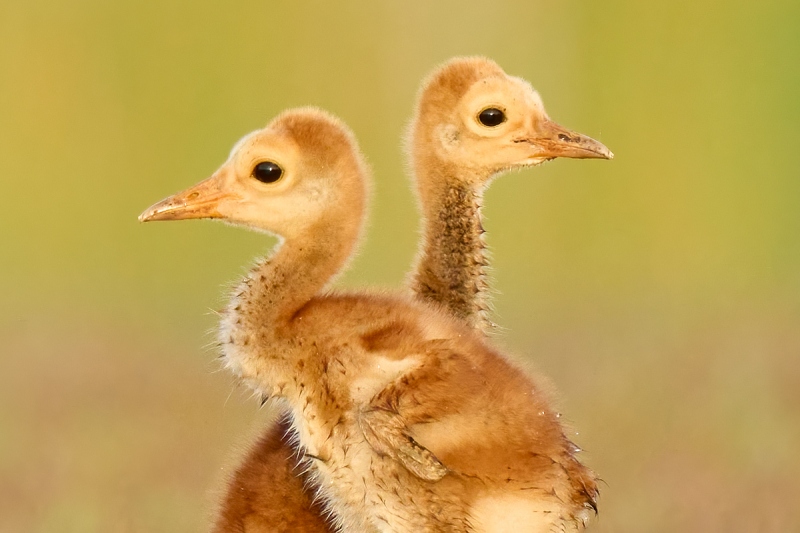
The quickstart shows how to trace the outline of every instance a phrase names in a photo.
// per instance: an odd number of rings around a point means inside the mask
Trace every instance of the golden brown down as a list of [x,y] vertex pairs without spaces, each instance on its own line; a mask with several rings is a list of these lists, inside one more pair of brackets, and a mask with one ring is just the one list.
[[[536,165],[547,158],[558,157],[591,158],[612,156],[607,149],[589,138],[557,126],[549,120],[537,95],[524,81],[506,75],[496,63],[481,57],[454,58],[434,71],[422,85],[407,141],[423,218],[420,252],[410,279],[410,287],[421,300],[437,304],[475,328],[482,329],[488,326],[489,293],[485,275],[486,258],[480,212],[484,188],[504,169]],[[231,481],[214,533],[237,531],[237,525],[247,519],[264,525],[256,531],[293,531],[280,526],[289,518],[306,517],[309,523],[304,531],[330,531],[328,524],[312,527],[313,518],[319,518],[317,510],[309,505],[310,498],[284,499],[286,488],[303,486],[294,477],[303,471],[299,468],[287,469],[284,464],[290,440],[282,433],[269,428],[254,445],[245,465],[239,468]],[[517,153],[508,154],[503,151],[508,136],[498,135],[497,128],[505,128],[510,120],[521,125],[518,136],[543,140],[541,158],[520,158]],[[484,126],[478,116],[487,109],[498,109],[507,119],[496,126]],[[251,480],[259,480],[260,472],[286,472],[289,477],[283,481],[270,473],[273,487],[250,487]],[[257,490],[262,492],[263,509],[272,508],[259,516],[259,508],[247,506],[241,499]],[[454,150],[449,138],[459,138],[462,149]],[[453,133],[449,135],[436,135],[447,128]],[[476,121],[480,128],[471,127]]]
[[339,526],[348,531],[540,531],[575,529],[583,525],[596,493],[593,475],[577,459],[545,397],[532,381],[488,346],[469,328],[445,314],[399,296],[356,294],[323,294],[327,284],[346,264],[359,237],[366,200],[367,173],[351,133],[341,123],[316,109],[285,112],[264,129],[243,138],[225,164],[211,178],[156,205],[142,215],[142,220],[216,218],[281,235],[285,239],[275,253],[250,272],[234,294],[220,326],[220,339],[227,366],[259,394],[285,399],[313,481]]

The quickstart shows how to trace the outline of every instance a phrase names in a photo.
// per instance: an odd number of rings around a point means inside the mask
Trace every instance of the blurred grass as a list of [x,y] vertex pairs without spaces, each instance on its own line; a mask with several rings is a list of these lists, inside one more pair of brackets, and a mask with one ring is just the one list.
[[376,194],[368,240],[343,285],[399,285],[415,251],[416,217],[399,143],[420,78],[440,61],[458,54],[485,54],[538,87],[554,120],[604,141],[618,156],[612,163],[563,161],[499,179],[488,193],[486,213],[496,275],[498,321],[506,330],[498,341],[529,359],[555,382],[588,460],[606,481],[596,531],[786,531],[800,529],[800,458],[800,169],[792,148],[800,139],[800,6],[795,2],[521,2],[239,3],[223,6],[173,1],[141,5],[51,1],[0,4],[0,239],[0,319],[5,369],[0,375],[0,531],[195,531],[205,527],[219,481],[240,447],[265,419],[214,365],[205,344],[226,284],[269,245],[262,237],[208,223],[139,226],[134,217],[151,202],[207,176],[224,160],[232,143],[288,106],[312,104],[328,108],[351,124],[376,172]]

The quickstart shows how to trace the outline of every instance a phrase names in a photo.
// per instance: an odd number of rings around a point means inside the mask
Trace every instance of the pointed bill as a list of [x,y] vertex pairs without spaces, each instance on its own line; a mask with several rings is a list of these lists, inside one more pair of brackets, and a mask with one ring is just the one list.
[[138,218],[140,222],[171,220],[211,218],[221,218],[222,216],[217,209],[220,202],[234,198],[233,194],[222,189],[222,180],[220,175],[215,175],[183,191],[169,197],[153,205],[143,212]]
[[585,135],[574,132],[548,119],[534,137],[524,140],[539,147],[538,155],[548,158],[554,158],[559,157],[585,159],[591,158],[604,159],[613,159],[614,155],[607,147],[598,141]]

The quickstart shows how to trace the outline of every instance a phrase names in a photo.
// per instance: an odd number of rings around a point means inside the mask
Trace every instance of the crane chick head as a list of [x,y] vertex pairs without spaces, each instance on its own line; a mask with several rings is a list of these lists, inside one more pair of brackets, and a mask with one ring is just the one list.
[[431,164],[430,156],[440,163],[456,166],[463,171],[457,175],[489,177],[506,170],[537,165],[556,157],[612,159],[614,155],[603,144],[586,136],[569,130],[550,120],[539,95],[525,80],[507,75],[494,61],[480,57],[460,57],[449,61],[435,71],[422,85],[408,140],[414,159],[425,165]]
[[264,128],[246,135],[234,146],[228,159],[211,177],[150,207],[138,217],[140,221],[175,220],[198,218],[222,219],[227,222],[288,237],[304,233],[318,224],[331,223],[342,218],[360,218],[366,206],[367,171],[353,135],[343,123],[326,112],[311,107],[285,111]]

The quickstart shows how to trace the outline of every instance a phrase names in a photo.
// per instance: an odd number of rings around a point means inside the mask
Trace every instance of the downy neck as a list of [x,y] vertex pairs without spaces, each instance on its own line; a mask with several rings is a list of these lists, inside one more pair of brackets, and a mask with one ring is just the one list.
[[423,243],[412,275],[411,288],[419,299],[444,305],[455,317],[463,320],[471,326],[485,332],[492,326],[488,317],[489,305],[486,275],[487,255],[480,212],[484,187],[480,179],[464,179],[463,170],[439,161],[423,161],[417,167],[417,183],[423,216]]
[[295,316],[313,297],[321,292],[345,266],[357,242],[360,230],[357,224],[343,223],[320,223],[308,228],[302,233],[279,244],[270,256],[260,261],[247,275],[237,290],[228,312],[236,316],[231,325],[232,337],[247,335],[251,332],[270,332],[274,335],[275,331],[290,324]]

